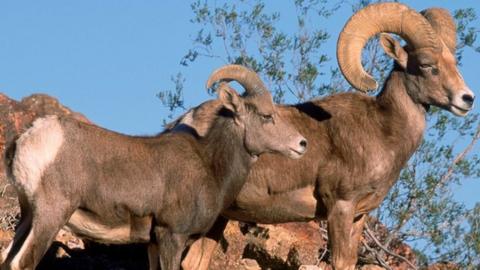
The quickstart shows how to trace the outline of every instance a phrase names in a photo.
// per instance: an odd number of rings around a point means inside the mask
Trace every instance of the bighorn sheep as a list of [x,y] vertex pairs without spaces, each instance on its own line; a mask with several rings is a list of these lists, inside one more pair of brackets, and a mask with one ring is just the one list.
[[[361,64],[361,51],[369,38],[381,32],[396,33],[408,43],[404,48],[388,34],[381,34],[380,41],[386,53],[396,61],[393,68],[380,93],[375,98],[358,93],[342,93],[296,105],[279,107],[279,114],[290,121],[309,140],[309,152],[300,160],[294,161],[271,155],[263,155],[252,169],[247,180],[232,207],[222,213],[226,218],[259,223],[275,223],[327,219],[332,262],[335,269],[354,269],[357,259],[357,249],[366,214],[379,206],[398,177],[401,170],[422,141],[425,125],[425,115],[430,105],[437,106],[459,116],[464,116],[472,109],[474,95],[465,84],[457,68],[455,59],[456,35],[455,24],[448,11],[436,7],[419,13],[400,3],[383,3],[371,5],[354,14],[345,26],[339,37],[337,49],[338,62],[345,77],[355,88],[364,91],[377,88],[376,82],[364,70]],[[205,269],[216,244],[212,239],[205,239],[194,244],[182,264],[185,269]],[[208,130],[211,114],[217,110],[218,102],[207,102],[187,113],[179,122],[189,125],[201,135]],[[221,233],[226,222],[220,220],[214,229]]]
[[[161,270],[179,269],[181,256],[187,241],[194,235],[201,235],[207,232],[223,209],[231,204],[243,185],[250,168],[259,155],[265,152],[278,152],[291,158],[300,158],[306,150],[306,140],[277,114],[271,95],[254,72],[240,66],[230,66],[214,72],[213,76],[237,81],[246,89],[246,95],[241,97],[226,83],[221,84],[218,90],[219,100],[223,107],[214,118],[213,126],[203,138],[198,138],[186,133],[171,133],[153,137],[130,137],[67,118],[49,117],[35,121],[32,127],[16,141],[10,168],[11,177],[18,192],[21,209],[21,221],[10,247],[3,255],[5,260],[2,269],[34,269],[48,248],[59,229],[65,225],[76,233],[95,240],[108,243],[148,242],[151,232],[158,244]],[[151,270],[159,265],[151,259]]]

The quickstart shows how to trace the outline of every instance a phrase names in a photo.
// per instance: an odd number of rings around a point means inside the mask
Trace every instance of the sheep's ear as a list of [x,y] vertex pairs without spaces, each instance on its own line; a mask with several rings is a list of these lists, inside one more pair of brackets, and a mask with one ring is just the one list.
[[222,102],[223,106],[234,113],[236,120],[239,120],[236,118],[241,118],[241,116],[243,116],[245,112],[245,105],[243,100],[236,91],[227,84],[224,84],[219,86],[217,91],[219,96],[219,100]]
[[382,33],[381,35],[380,33],[380,43],[384,50],[387,55],[393,59],[404,69],[406,69],[407,65],[408,55],[407,53],[401,45],[398,40],[394,39],[391,35]]

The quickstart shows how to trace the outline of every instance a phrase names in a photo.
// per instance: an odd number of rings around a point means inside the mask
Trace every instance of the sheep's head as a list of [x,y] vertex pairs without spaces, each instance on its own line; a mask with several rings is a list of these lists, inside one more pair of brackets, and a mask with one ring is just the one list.
[[[339,38],[337,49],[337,55],[340,67],[347,80],[356,88],[362,91],[377,89],[377,83],[363,68],[361,64],[361,51],[368,39],[381,32],[380,41],[386,53],[395,60],[397,68],[402,70],[405,74],[405,82],[407,90],[414,101],[420,104],[434,105],[450,111],[456,115],[465,116],[473,107],[474,94],[466,85],[458,69],[455,56],[456,42],[456,29],[454,21],[447,10],[436,8],[428,9],[419,13],[402,4],[396,3],[382,3],[368,6],[352,16],[345,26]],[[407,45],[402,47],[398,41],[389,35],[382,32],[394,33],[406,40]]]
[[[253,155],[258,155],[265,152],[278,152],[291,158],[299,158],[305,153],[307,143],[305,138],[299,134],[295,127],[279,115],[270,93],[256,73],[240,65],[227,65],[213,72],[207,83],[207,88],[211,88],[215,82],[219,82],[217,89],[219,100],[223,107],[233,113],[233,118],[235,122],[244,132],[244,144],[248,151]],[[245,94],[241,96],[232,88],[227,83],[234,80],[243,86],[245,90]]]

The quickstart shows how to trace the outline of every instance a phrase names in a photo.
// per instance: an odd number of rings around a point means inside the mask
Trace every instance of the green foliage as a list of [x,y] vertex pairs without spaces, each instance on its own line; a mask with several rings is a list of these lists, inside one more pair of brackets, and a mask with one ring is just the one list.
[[200,26],[191,50],[181,59],[181,64],[186,66],[194,62],[200,56],[220,59],[226,63],[233,63],[245,65],[258,72],[263,76],[274,93],[274,97],[277,102],[284,102],[287,95],[292,96],[299,100],[306,100],[318,95],[322,95],[328,92],[326,87],[318,86],[317,77],[324,74],[320,70],[330,59],[326,54],[321,52],[321,48],[330,37],[325,29],[312,29],[308,23],[311,16],[319,16],[326,19],[334,13],[340,6],[340,2],[333,5],[327,4],[327,0],[298,0],[294,2],[296,20],[298,29],[293,33],[284,32],[276,26],[281,18],[279,13],[266,11],[264,3],[259,0],[253,1],[225,2],[214,7],[210,2],[197,0],[192,3],[191,7],[194,14],[193,23]]
[[457,49],[457,57],[460,61],[465,47],[469,47],[473,48],[476,52],[480,52],[480,46],[476,45],[477,34],[479,31],[477,27],[471,26],[471,23],[477,20],[477,16],[473,8],[467,8],[463,9],[459,9],[454,11],[453,13],[457,23],[457,31],[458,35],[457,42],[458,40]]
[[467,217],[467,221],[471,229],[463,236],[466,246],[465,250],[467,251],[465,255],[465,261],[473,262],[470,266],[476,265],[480,265],[480,260],[479,256],[480,252],[480,203],[477,203],[473,209],[468,213]]
[[[313,17],[317,21],[326,20],[335,14],[340,7],[348,6],[353,12],[375,1],[363,0],[350,3],[341,1],[335,2],[323,0],[294,0],[292,4],[293,15],[270,12],[263,0],[219,1],[208,1],[194,0],[191,6],[193,14],[192,25],[198,28],[191,48],[180,62],[185,66],[192,65],[201,57],[219,59],[225,63],[243,64],[258,72],[273,92],[277,102],[288,100],[300,101],[348,90],[350,86],[346,82],[336,66],[333,55],[328,55],[321,50],[330,39],[329,30],[311,23]],[[390,233],[383,244],[388,247],[396,238],[413,244],[421,265],[436,261],[453,261],[467,269],[478,269],[480,265],[480,203],[471,209],[453,198],[454,190],[465,179],[480,177],[480,158],[472,149],[480,137],[479,114],[471,114],[465,118],[455,118],[449,113],[432,107],[428,116],[428,126],[423,143],[402,172],[399,179],[380,208],[373,214],[387,226]],[[478,28],[472,25],[478,21],[473,7],[453,11],[457,23],[458,37],[457,57],[461,64],[463,54],[468,47],[480,53],[477,39]],[[383,52],[375,38],[366,44],[363,54],[363,63],[367,71],[376,77],[381,86],[391,69],[391,61]],[[178,107],[183,108],[182,76],[178,75],[174,79],[176,87],[174,91],[167,91],[158,95],[172,112]],[[280,28],[280,21],[286,16],[296,16],[296,30],[290,31]]]
[[[174,90],[161,91],[156,95],[160,100],[168,109],[170,113],[168,116],[169,119],[172,119],[175,112],[179,109],[186,110],[184,106],[183,87],[185,80],[181,73],[177,73],[177,75],[171,77],[171,81],[173,82],[175,86]],[[164,119],[164,125],[166,122]]]

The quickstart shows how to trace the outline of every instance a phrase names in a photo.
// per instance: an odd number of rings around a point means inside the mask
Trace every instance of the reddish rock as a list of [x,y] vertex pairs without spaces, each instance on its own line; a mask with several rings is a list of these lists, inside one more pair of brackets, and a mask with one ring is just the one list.
[[[216,251],[212,261],[211,269],[215,270],[226,269],[258,269],[272,269],[331,270],[332,268],[329,262],[329,253],[326,249],[327,240],[325,223],[320,226],[317,222],[301,223],[291,223],[275,225],[248,225],[237,222],[229,222],[224,234],[225,240],[221,246]],[[408,259],[411,263],[415,263],[416,257],[411,247],[395,239],[390,242],[389,250]],[[359,256],[363,258],[356,267],[361,270],[380,270],[384,268],[376,264],[374,256],[364,248],[359,247]],[[369,222],[371,229],[380,242],[384,243],[388,234],[386,227],[371,218]],[[411,269],[406,262],[390,255],[385,255],[384,259],[392,270],[404,270]],[[363,240],[372,248],[381,253],[380,249],[365,235]],[[245,262],[250,263],[251,267],[245,266]]]
[[360,270],[384,270],[386,269],[377,265],[364,265],[360,267]]
[[251,267],[245,267],[241,262],[255,260],[261,269],[300,269],[315,269],[310,266],[316,266],[319,262],[319,248],[325,246],[325,241],[318,224],[314,222],[304,223],[291,223],[276,225],[261,225],[255,226],[240,224],[237,222],[229,222],[224,234],[225,238],[222,248],[218,248],[212,260],[211,270],[230,269],[255,269],[256,265]]

